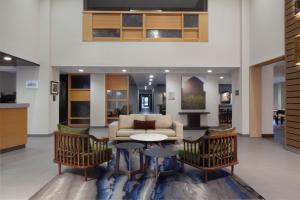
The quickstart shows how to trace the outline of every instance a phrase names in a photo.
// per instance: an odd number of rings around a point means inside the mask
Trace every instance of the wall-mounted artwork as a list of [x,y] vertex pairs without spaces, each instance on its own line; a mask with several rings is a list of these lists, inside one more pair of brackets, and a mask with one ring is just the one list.
[[223,104],[230,104],[231,102],[231,101],[232,85],[230,84],[219,84],[219,89],[220,99],[220,103]]
[[204,82],[197,76],[182,76],[182,81],[181,100],[181,109],[205,109],[206,107],[206,94],[204,90]]

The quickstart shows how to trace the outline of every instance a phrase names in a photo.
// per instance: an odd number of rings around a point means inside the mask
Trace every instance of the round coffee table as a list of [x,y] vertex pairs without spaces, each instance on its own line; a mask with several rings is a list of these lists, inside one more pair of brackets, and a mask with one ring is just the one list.
[[[160,175],[167,175],[176,173],[177,165],[176,157],[177,153],[176,151],[170,149],[159,147],[155,147],[153,148],[144,150],[144,155],[146,156],[145,165],[145,169],[147,169],[150,157],[155,159],[155,174],[156,180],[159,176]],[[160,172],[159,170],[158,163],[158,159],[161,158],[169,158],[167,157],[172,158],[172,161],[173,169],[168,171]]]
[[161,134],[152,134],[148,133],[150,134],[144,133],[146,134],[142,133],[144,134],[135,134],[130,136],[131,139],[134,140],[142,142],[145,142],[146,144],[146,149],[147,147],[147,143],[158,142],[164,141],[164,140],[168,139],[168,136]]
[[[143,165],[143,150],[145,146],[144,144],[133,142],[122,142],[124,143],[119,143],[114,146],[117,148],[116,158],[115,171],[115,175],[119,175],[120,173],[119,167],[120,163],[120,151],[123,150],[127,150],[128,152],[128,161],[129,165],[128,168],[130,168],[126,171],[125,172],[126,176],[127,174],[130,180],[132,177],[133,176],[139,173],[143,173],[144,172]],[[133,150],[139,150],[140,164],[140,169],[134,171],[132,170],[131,155]]]

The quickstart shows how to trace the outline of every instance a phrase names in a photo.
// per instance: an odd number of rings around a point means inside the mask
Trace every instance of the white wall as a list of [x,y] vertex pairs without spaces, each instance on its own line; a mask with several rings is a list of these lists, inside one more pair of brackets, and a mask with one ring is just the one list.
[[250,10],[250,22],[251,30],[250,28],[251,40],[251,65],[259,63],[277,57],[281,56],[285,54],[284,49],[284,0],[253,0],[249,1],[251,5]]
[[182,43],[178,42],[166,42],[162,43],[156,42],[82,42],[82,15],[83,5],[82,0],[53,0],[52,11],[52,60],[54,66],[116,66],[157,67],[161,66],[176,67],[210,67],[240,67],[240,61],[240,0],[209,0],[209,43],[187,42]]
[[[220,98],[218,89],[218,85],[221,83],[223,84],[227,83],[231,83],[231,78],[224,80],[219,80],[219,76],[213,75],[198,75],[203,77],[204,85],[204,89],[206,93],[206,109],[200,111],[204,111],[211,112],[206,116],[201,116],[201,125],[214,126],[219,126],[218,115],[218,107],[220,102]],[[166,74],[166,91],[167,95],[166,102],[166,113],[172,115],[173,119],[180,121],[185,125],[187,124],[186,116],[177,114],[182,111],[181,109],[181,79],[182,75],[178,74]],[[169,92],[174,92],[175,96],[175,100],[169,100],[168,98]],[[188,110],[191,111],[198,111],[200,110]]]
[[91,96],[90,103],[90,122],[91,126],[99,127],[105,126],[105,93],[106,95],[105,88],[105,74],[91,74],[91,89],[90,98]]
[[2,93],[7,94],[11,94],[15,92],[16,92],[16,73],[14,72],[0,72],[0,94]]
[[274,80],[273,69],[273,65],[269,65],[262,68],[262,83],[261,81],[262,86],[261,95],[262,100],[261,98],[262,106],[261,104],[262,112],[262,118],[261,116],[262,122],[262,134],[273,134],[273,107],[274,91],[273,86]]
[[[29,103],[30,105],[28,112],[28,134],[49,134],[56,130],[56,126],[58,122],[59,116],[58,112],[59,106],[59,101],[58,96],[54,102],[50,93],[50,81],[59,81],[59,73],[57,69],[51,67],[50,52],[50,9],[51,7],[50,0],[39,0],[39,26],[38,37],[34,39],[37,40],[39,44],[37,48],[38,54],[40,61],[40,67],[17,67],[17,103]],[[25,84],[26,80],[38,80],[38,89],[29,89],[25,88]]]
[[39,0],[28,0],[24,1],[16,0],[0,0],[0,22],[1,26],[0,31],[0,51],[34,62],[39,63],[38,49],[39,25]]
[[[240,76],[240,69],[239,69],[232,71],[232,127],[235,127],[237,131],[237,132],[242,134],[242,107],[241,86],[241,82],[242,78]],[[239,91],[239,95],[237,95],[236,96],[235,91]]]

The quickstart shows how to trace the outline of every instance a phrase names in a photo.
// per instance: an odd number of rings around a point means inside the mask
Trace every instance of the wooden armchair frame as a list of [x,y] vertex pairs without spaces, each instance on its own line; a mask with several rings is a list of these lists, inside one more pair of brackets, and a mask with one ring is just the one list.
[[84,175],[87,182],[87,168],[91,168],[105,162],[110,162],[112,155],[110,150],[109,152],[108,144],[109,138],[104,138],[98,139],[92,135],[88,135],[68,133],[60,132],[54,132],[54,162],[58,164],[58,171],[61,175],[61,165],[82,169],[84,169]]
[[185,139],[183,140],[184,148],[183,153],[179,159],[181,161],[182,165],[187,164],[199,169],[204,170],[204,176],[205,176],[204,180],[206,183],[208,179],[207,175],[208,171],[227,167],[231,165],[231,175],[233,175],[234,169],[234,165],[238,164],[237,153],[237,135],[236,131],[231,133],[219,134],[220,135],[205,136],[193,141]]

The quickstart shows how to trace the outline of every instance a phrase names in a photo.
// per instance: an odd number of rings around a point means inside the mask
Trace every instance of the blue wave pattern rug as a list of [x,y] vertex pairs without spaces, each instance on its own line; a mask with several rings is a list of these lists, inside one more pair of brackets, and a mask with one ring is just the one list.
[[[150,173],[148,173],[137,175],[130,181],[126,175],[120,175],[115,177],[113,168],[108,169],[101,166],[97,169],[100,175],[97,182],[98,193],[97,198],[99,200],[165,200],[201,199],[206,200],[211,199],[215,200],[220,199],[264,199],[263,197],[237,177],[235,176],[230,176],[228,172],[224,170],[218,170],[210,172],[208,176],[209,180],[206,184],[203,181],[203,173],[201,170],[185,165],[185,169],[184,173],[180,173],[181,169],[178,163],[178,173],[173,175],[161,176],[157,179]],[[121,151],[120,170],[128,168],[128,152]],[[171,169],[172,164],[170,158],[166,158],[160,161],[159,169],[163,171]],[[139,158],[137,153],[132,155],[132,163],[133,169],[138,169],[139,165]],[[150,168],[154,170],[154,160],[150,160]],[[114,166],[116,160],[112,160],[112,165]]]

